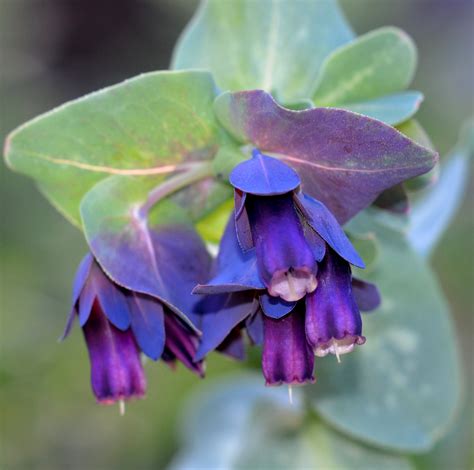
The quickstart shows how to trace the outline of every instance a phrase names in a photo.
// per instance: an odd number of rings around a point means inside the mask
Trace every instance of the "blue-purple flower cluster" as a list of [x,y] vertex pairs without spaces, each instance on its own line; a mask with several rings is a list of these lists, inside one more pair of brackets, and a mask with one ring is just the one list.
[[[320,202],[303,193],[299,176],[294,170],[277,159],[254,150],[252,158],[236,166],[229,177],[235,196],[235,208],[224,233],[209,281],[203,284],[196,278],[196,300],[186,316],[178,315],[169,303],[149,295],[128,290],[114,282],[89,253],[78,267],[73,290],[73,305],[64,336],[68,334],[75,318],[79,319],[90,354],[92,389],[98,401],[105,404],[145,396],[146,380],[141,359],[142,354],[154,360],[161,359],[172,366],[177,360],[197,374],[203,377],[203,361],[209,352],[217,350],[240,360],[245,355],[244,330],[252,344],[263,344],[262,364],[263,374],[268,385],[301,384],[314,381],[314,358],[332,353],[338,357],[366,341],[362,333],[361,309],[372,310],[381,302],[375,285],[351,277],[351,264],[363,268],[364,264],[332,213]],[[200,252],[195,254],[205,260],[205,255]],[[199,244],[194,250],[204,250]],[[185,267],[177,258],[175,263]]]

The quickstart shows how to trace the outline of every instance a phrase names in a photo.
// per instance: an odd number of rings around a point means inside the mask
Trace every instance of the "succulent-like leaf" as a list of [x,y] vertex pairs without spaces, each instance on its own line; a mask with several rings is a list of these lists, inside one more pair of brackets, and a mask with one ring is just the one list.
[[373,202],[381,192],[407,179],[426,172],[433,167],[437,159],[437,154],[416,144],[394,129],[378,121],[341,109],[318,108],[301,111],[290,111],[278,105],[271,96],[263,91],[257,90],[248,92],[225,93],[216,98],[215,109],[221,123],[239,141],[253,144],[263,152],[276,156],[297,170],[302,181],[303,191],[326,205],[342,224],[359,211]]
[[449,317],[449,311],[440,288],[429,268],[410,247],[401,233],[373,222],[371,229],[375,231],[381,247],[380,259],[375,270],[368,277],[381,290],[382,304],[376,314],[365,317],[363,334],[368,338],[365,345],[343,359],[342,364],[337,365],[329,358],[317,361],[318,386],[305,388],[314,408],[328,422],[344,433],[374,445],[401,451],[420,452],[429,450],[448,428],[459,403],[460,393],[460,366],[453,326]]
[[211,106],[215,96],[215,85],[210,74],[205,72],[155,72],[142,75],[68,103],[21,126],[10,134],[5,144],[5,159],[11,168],[34,178],[47,198],[74,224],[80,225],[79,206],[80,200],[93,185],[111,175],[159,175],[170,170],[176,165],[212,157],[217,148],[219,130]]
[[176,69],[201,68],[211,71],[221,89],[233,91],[258,88],[276,92],[284,101],[308,98],[322,62],[331,51],[352,39],[353,35],[335,0],[258,0],[243,0],[235,1],[209,0],[203,2],[193,19],[187,27],[179,41],[173,55],[172,67]]
[[321,69],[312,98],[316,106],[338,106],[344,104],[350,104],[377,98],[404,90],[412,80],[416,65],[416,50],[413,42],[409,36],[399,29],[391,27],[384,27],[361,36],[352,42],[334,51],[331,55],[327,57]]
[[410,216],[410,222],[407,236],[415,250],[424,257],[428,257],[447,228],[460,206],[469,179],[469,163],[474,153],[474,126],[466,127],[463,137],[455,148],[441,165],[439,180],[434,186],[428,189],[414,202]]
[[415,91],[409,91],[405,92],[397,93],[370,100],[358,102],[340,104],[336,107],[341,107],[344,109],[368,116],[391,125],[396,125],[407,120],[415,114],[418,110],[420,105],[424,98],[422,93]]

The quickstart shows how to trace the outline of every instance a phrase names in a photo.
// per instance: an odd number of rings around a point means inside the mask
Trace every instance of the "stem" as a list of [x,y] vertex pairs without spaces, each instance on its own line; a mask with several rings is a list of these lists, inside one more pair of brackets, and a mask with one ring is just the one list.
[[168,179],[149,192],[147,199],[140,209],[140,214],[145,217],[147,216],[151,208],[163,198],[185,187],[208,177],[212,175],[211,162],[207,161],[205,162],[195,163],[192,168]]

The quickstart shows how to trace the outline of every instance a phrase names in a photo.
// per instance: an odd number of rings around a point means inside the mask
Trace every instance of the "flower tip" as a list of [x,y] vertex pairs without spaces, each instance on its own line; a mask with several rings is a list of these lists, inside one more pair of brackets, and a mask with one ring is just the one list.
[[289,270],[282,270],[275,272],[268,288],[269,294],[274,297],[279,297],[288,302],[293,302],[301,299],[308,293],[315,291],[317,287],[317,280],[315,275],[306,269],[293,269]]
[[315,356],[320,357],[324,357],[328,354],[332,354],[336,356],[338,363],[342,362],[341,361],[340,356],[349,353],[353,351],[355,345],[363,345],[367,339],[363,336],[358,336],[348,335],[340,339],[332,338],[328,341],[319,344],[313,349]]

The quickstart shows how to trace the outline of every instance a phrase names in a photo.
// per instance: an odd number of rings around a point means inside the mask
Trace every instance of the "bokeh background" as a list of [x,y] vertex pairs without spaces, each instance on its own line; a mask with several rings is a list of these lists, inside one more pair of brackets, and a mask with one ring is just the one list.
[[[9,171],[2,162],[0,169],[1,184],[0,307],[0,469],[155,469],[165,467],[178,447],[177,418],[185,398],[203,384],[182,367],[175,374],[160,364],[147,363],[149,390],[147,400],[130,404],[125,417],[120,417],[116,407],[101,407],[95,404],[89,385],[89,364],[81,333],[77,329],[65,343],[57,344],[69,307],[70,285],[76,266],[86,249],[82,235],[65,221],[40,195],[30,180]],[[0,0],[0,135],[2,140],[17,125],[68,100],[143,72],[167,68],[173,45],[197,5],[195,0]],[[361,34],[377,27],[390,24],[403,28],[413,37],[419,48],[419,67],[413,88],[425,92],[425,101],[417,117],[426,128],[438,150],[444,155],[455,143],[461,123],[474,112],[474,0],[342,0],[342,5],[356,32]],[[462,207],[437,249],[432,260],[451,305],[465,364],[467,390],[463,413],[454,426],[453,432],[427,460],[432,468],[467,469],[472,440],[472,424],[468,397],[472,394],[474,275],[472,266],[474,257],[472,183]],[[208,375],[213,378],[246,367],[214,354],[208,363]],[[430,335],[428,311],[425,334]]]

